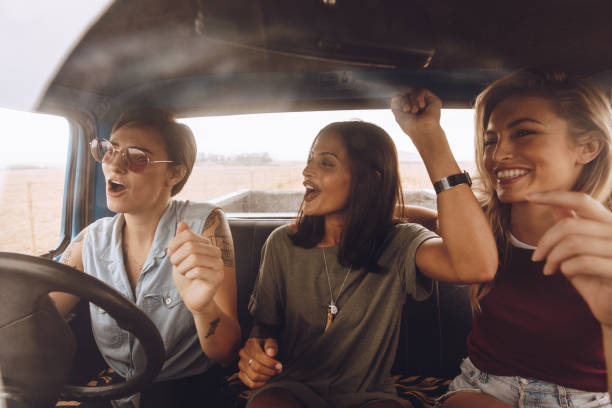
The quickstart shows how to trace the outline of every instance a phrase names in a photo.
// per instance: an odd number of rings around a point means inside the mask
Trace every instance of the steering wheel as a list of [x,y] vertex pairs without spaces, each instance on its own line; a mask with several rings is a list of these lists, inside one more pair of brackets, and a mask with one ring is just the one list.
[[[14,253],[0,252],[0,298],[3,302],[0,310],[0,362],[4,385],[4,395],[8,396],[7,407],[22,406],[49,406],[61,396],[65,399],[87,400],[96,399],[116,399],[134,394],[154,380],[161,370],[165,357],[165,349],[158,330],[148,316],[122,295],[111,287],[85,273],[63,264],[38,257]],[[66,292],[90,301],[106,310],[117,322],[120,327],[133,333],[141,344],[147,357],[145,371],[123,383],[96,387],[65,385],[71,366],[75,348],[75,341],[71,330],[57,310],[48,293],[53,291]]]

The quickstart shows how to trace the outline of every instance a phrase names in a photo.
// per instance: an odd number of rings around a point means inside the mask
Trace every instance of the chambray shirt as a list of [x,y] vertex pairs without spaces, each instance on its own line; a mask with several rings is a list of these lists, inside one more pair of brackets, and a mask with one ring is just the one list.
[[[156,230],[153,243],[133,292],[129,282],[123,260],[122,244],[123,214],[119,214],[98,220],[88,227],[82,250],[82,257],[85,272],[111,286],[133,302],[153,321],[160,333],[166,350],[166,360],[156,381],[192,376],[204,372],[214,363],[202,352],[192,315],[184,304],[173,282],[172,273],[172,266],[166,253],[169,242],[175,236],[177,225],[180,221],[185,221],[192,231],[201,233],[206,219],[215,206],[204,203],[194,203],[187,201],[171,201],[161,218]],[[134,335],[120,328],[115,321],[103,310],[90,302],[90,310],[94,337],[102,355],[110,367],[123,377],[130,378],[143,371],[146,365],[146,356],[142,347]]]

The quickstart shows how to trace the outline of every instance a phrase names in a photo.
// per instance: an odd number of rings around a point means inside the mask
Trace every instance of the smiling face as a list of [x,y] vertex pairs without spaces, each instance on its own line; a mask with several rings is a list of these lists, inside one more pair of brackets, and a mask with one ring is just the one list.
[[583,167],[578,149],[570,139],[567,121],[556,115],[551,102],[544,98],[528,96],[514,96],[506,99],[498,104],[492,112],[485,134],[484,163],[487,172],[500,200],[506,203],[513,203],[523,201],[528,193],[556,190],[572,190]]
[[319,216],[326,215],[341,214],[345,212],[350,194],[351,182],[350,163],[347,150],[340,136],[334,133],[323,132],[317,137],[310,152],[307,165],[303,171],[306,192],[304,198],[303,213],[310,216],[314,215]]
[[[175,169],[167,163],[160,163],[147,166],[142,172],[136,173],[129,170],[121,154],[116,153],[110,161],[103,163],[102,167],[106,182],[107,206],[112,211],[120,213],[142,214],[148,211],[156,211],[163,210],[167,205],[170,198],[170,192],[172,187],[178,180]],[[147,152],[151,161],[169,160],[164,145],[156,130],[149,128],[124,126],[120,128],[111,134],[110,141],[116,149],[123,151],[129,147],[135,147]]]

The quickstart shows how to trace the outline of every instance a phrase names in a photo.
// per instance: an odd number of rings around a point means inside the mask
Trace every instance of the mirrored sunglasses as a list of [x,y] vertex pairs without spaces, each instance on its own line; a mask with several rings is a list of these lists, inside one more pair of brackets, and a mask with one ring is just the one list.
[[172,161],[165,160],[151,161],[148,154],[148,153],[138,148],[132,147],[122,150],[115,147],[109,140],[97,138],[90,141],[90,151],[95,161],[102,163],[107,163],[112,161],[115,153],[121,153],[123,159],[130,171],[137,173],[144,171],[147,167],[149,165],[160,163],[175,163]]

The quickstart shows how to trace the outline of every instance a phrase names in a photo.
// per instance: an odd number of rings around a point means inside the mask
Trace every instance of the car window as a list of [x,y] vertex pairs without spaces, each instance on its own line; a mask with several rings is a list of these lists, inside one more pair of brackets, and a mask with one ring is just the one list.
[[[219,203],[228,213],[295,213],[299,207],[303,193],[302,172],[311,143],[320,129],[331,122],[357,119],[372,122],[384,128],[394,140],[398,151],[402,184],[404,191],[424,190],[433,194],[432,186],[424,165],[415,147],[395,122],[392,113],[387,108],[377,110],[300,112],[210,117],[185,118],[180,121],[190,126],[195,135],[198,147],[197,161],[191,178],[177,198]],[[442,123],[455,156],[465,170],[473,171],[473,111],[468,109],[444,109],[442,115]]]
[[0,152],[0,222],[2,234],[0,234],[0,250],[38,255],[48,252],[56,246],[60,237],[67,152],[69,140],[69,126],[67,120],[56,116],[27,113],[4,109],[0,109],[0,133],[3,137]]

